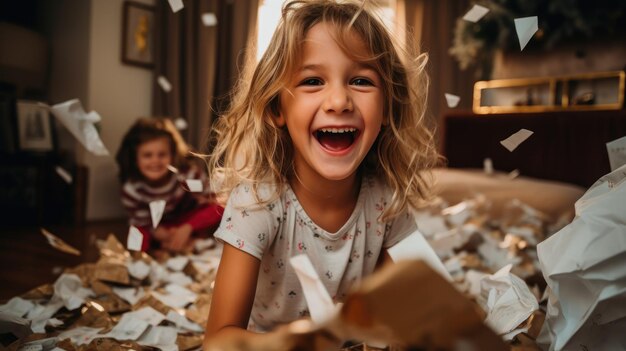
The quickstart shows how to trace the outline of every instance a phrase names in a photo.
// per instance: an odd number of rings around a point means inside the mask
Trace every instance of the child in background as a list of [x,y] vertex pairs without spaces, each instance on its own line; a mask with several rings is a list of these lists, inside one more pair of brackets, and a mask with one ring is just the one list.
[[426,55],[414,55],[397,45],[381,22],[360,2],[313,1],[289,1],[283,8],[282,18],[267,50],[254,69],[249,69],[237,87],[230,110],[217,121],[215,147],[209,163],[210,174],[216,175],[217,193],[228,197],[223,220],[214,236],[225,243],[216,281],[207,328],[207,345],[220,337],[249,335],[247,330],[266,331],[310,314],[302,290],[288,258],[304,253],[309,256],[323,283],[335,302],[342,302],[352,285],[373,272],[378,263],[391,261],[386,250],[417,230],[411,211],[428,197],[429,183],[422,171],[431,168],[438,160],[432,133],[426,128],[424,117],[427,81],[424,70]]
[[[131,225],[137,227],[144,236],[142,251],[152,247],[160,247],[173,251],[182,251],[190,245],[194,237],[208,235],[220,222],[223,208],[213,203],[214,196],[209,190],[204,172],[188,158],[189,149],[171,121],[167,119],[151,118],[139,118],[124,137],[116,157],[120,170],[119,177],[122,184],[122,203],[129,213]],[[160,224],[155,228],[153,226],[149,203],[156,200],[165,200],[166,204]],[[200,179],[205,186],[202,193],[192,193],[186,188],[185,179]],[[178,173],[171,171],[167,166],[174,166]]]

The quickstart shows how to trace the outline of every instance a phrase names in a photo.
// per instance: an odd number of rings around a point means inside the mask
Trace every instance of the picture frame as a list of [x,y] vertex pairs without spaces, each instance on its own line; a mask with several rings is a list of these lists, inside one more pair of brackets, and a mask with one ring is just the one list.
[[52,126],[48,107],[34,101],[18,100],[16,103],[17,127],[18,132],[19,148],[22,151],[34,151],[43,152],[52,151],[54,147]]
[[129,1],[125,1],[123,5],[122,39],[121,60],[124,64],[132,65],[149,69],[154,68],[155,42],[155,22],[156,16],[154,7],[146,4]]

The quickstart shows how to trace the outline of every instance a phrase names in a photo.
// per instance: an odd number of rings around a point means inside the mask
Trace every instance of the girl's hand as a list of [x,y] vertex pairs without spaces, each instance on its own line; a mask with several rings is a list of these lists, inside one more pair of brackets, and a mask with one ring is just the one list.
[[193,229],[190,224],[186,223],[179,227],[171,228],[171,238],[163,243],[164,248],[173,251],[179,252],[186,248],[190,240]]

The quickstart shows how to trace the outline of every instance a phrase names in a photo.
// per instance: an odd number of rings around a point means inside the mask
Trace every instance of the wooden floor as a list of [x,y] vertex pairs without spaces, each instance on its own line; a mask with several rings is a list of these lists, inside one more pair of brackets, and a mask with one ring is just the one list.
[[114,233],[124,244],[128,229],[126,219],[89,223],[79,227],[65,226],[51,226],[45,228],[82,252],[81,256],[75,256],[61,252],[51,247],[44,236],[40,232],[40,227],[34,226],[11,227],[7,228],[0,227],[0,301],[6,300],[45,283],[53,283],[64,268],[71,267],[84,262],[95,262],[98,258],[98,252],[95,241],[106,238],[109,233]]

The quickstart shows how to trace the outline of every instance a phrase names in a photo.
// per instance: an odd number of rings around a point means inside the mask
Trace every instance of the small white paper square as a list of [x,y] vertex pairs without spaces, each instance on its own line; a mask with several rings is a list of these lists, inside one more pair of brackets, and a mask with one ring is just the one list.
[[520,175],[520,173],[519,169],[514,169],[514,170],[508,173],[507,177],[512,180],[516,178]]
[[483,162],[483,167],[484,173],[488,175],[492,175],[494,172],[493,163],[491,159],[489,158],[485,158]]
[[170,6],[174,14],[175,13],[179,11],[184,8],[184,5],[182,0],[168,0]]
[[179,172],[177,168],[171,165],[169,165],[168,164],[167,169],[173,173],[178,174]]
[[208,27],[217,25],[217,18],[215,14],[213,13],[204,13],[201,18],[204,25]]
[[181,117],[178,117],[174,122],[175,127],[179,130],[184,130],[188,128],[188,124],[187,124],[186,120]]
[[456,108],[460,101],[460,97],[452,94],[446,93],[445,92],[445,97],[449,108]]
[[203,190],[203,185],[201,180],[197,179],[188,179],[187,178],[186,183],[191,193],[192,192],[202,192]]
[[513,134],[504,140],[500,141],[501,144],[511,152],[515,150],[520,144],[530,137],[533,133],[532,131],[525,129],[520,129],[519,131]]
[[172,89],[172,87],[170,83],[167,78],[163,76],[159,76],[157,80],[158,83],[164,92],[170,92]]
[[518,18],[514,19],[515,26],[520,46],[520,51],[522,51],[536,32],[538,31],[538,16],[532,16],[530,17]]
[[480,5],[475,5],[464,15],[463,20],[464,20],[475,23],[478,21],[489,12],[489,9]]
[[55,169],[56,173],[68,184],[71,184],[73,181],[73,179],[70,173],[68,172],[63,168],[59,166],[56,166]]
[[614,171],[626,163],[626,136],[607,143],[606,145],[610,164],[611,171]]
[[127,244],[127,249],[130,250],[137,251],[141,251],[143,239],[143,234],[136,227],[132,226],[131,226],[128,233]]
[[166,200],[154,200],[156,201],[151,201],[149,204],[153,228],[157,228],[159,223],[162,218],[166,204]]

